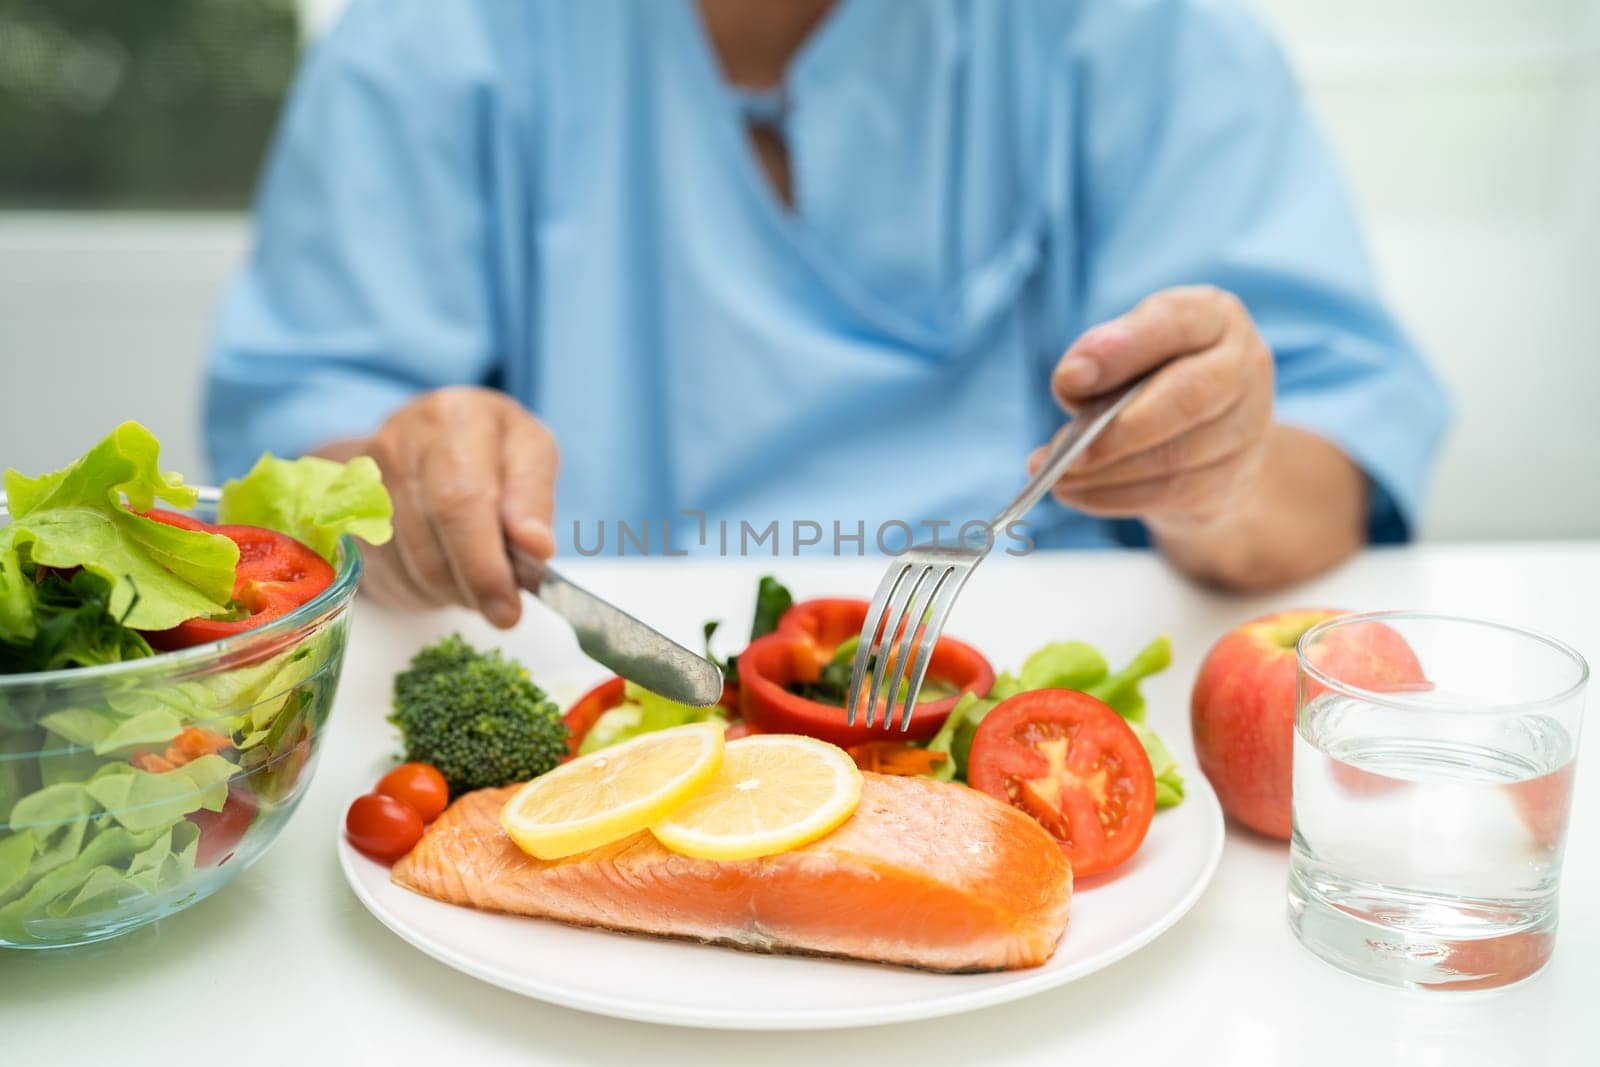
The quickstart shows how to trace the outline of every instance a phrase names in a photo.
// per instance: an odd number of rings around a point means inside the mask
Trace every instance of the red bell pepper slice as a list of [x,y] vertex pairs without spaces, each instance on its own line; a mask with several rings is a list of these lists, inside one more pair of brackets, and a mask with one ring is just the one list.
[[[792,685],[816,681],[842,641],[858,636],[870,605],[863,599],[827,598],[798,602],[780,619],[777,631],[755,641],[738,657],[741,712],[761,732],[802,733],[848,748],[883,738],[881,726],[869,730],[860,719],[854,727],[846,725],[844,708],[814,701],[789,691]],[[940,637],[929,660],[927,678],[981,696],[987,695],[994,680],[993,668],[978,649],[952,638]],[[927,740],[936,733],[959,699],[959,695],[917,703],[912,710],[909,732],[895,735],[900,740]],[[899,704],[893,711],[898,722]]]

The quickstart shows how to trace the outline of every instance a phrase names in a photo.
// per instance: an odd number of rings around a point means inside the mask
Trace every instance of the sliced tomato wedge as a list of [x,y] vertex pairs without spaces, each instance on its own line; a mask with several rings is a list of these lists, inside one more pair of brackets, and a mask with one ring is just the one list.
[[153,509],[139,514],[145,518],[181,529],[193,531],[210,530],[214,527],[190,516],[165,509]]
[[[152,647],[166,651],[209,643],[247,631],[287,614],[313,599],[333,582],[335,574],[332,566],[308,546],[282,533],[252,526],[199,524],[198,528],[226,536],[240,548],[232,599],[239,610],[238,617],[192,619],[168,630],[145,633]],[[171,525],[181,525],[177,520],[196,521],[173,513],[151,512],[146,516]]]
[[990,711],[975,731],[968,764],[968,784],[1031,815],[1058,841],[1077,878],[1110,871],[1131,857],[1141,845],[1155,813],[1154,780],[1149,760],[1132,728],[1110,707],[1085,693],[1065,690],[1032,690],[1007,699]]
[[195,862],[201,868],[219,866],[233,856],[239,843],[256,818],[257,803],[247,790],[237,786],[231,786],[221,811],[213,812],[202,809],[189,814],[186,818],[197,826],[200,832]]

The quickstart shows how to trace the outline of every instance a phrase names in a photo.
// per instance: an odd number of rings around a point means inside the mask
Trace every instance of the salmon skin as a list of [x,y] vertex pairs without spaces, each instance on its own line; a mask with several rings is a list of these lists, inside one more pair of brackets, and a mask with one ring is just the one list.
[[1057,843],[1034,819],[976,790],[928,779],[865,773],[858,810],[834,832],[798,850],[728,863],[670,853],[647,832],[561,860],[545,861],[526,855],[504,834],[498,815],[516,787],[483,790],[463,796],[433,823],[418,844],[392,867],[392,882],[436,900],[497,912],[542,917],[582,926],[697,940],[746,950],[836,956],[949,972],[973,972],[1033,967],[1050,958],[1066,926],[1073,878]]

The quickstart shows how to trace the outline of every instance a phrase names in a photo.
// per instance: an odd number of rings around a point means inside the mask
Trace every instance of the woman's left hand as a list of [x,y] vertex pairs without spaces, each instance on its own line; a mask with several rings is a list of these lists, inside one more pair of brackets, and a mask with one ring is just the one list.
[[[1146,388],[1053,488],[1055,497],[1089,515],[1141,517],[1158,537],[1203,528],[1228,515],[1248,495],[1260,472],[1272,421],[1274,361],[1242,302],[1232,294],[1206,285],[1163,290],[1148,297],[1129,312],[1083,333],[1062,357],[1052,377],[1052,392],[1069,411],[1153,367],[1162,367]],[[1036,470],[1046,451],[1042,447],[1030,459],[1030,470]]]

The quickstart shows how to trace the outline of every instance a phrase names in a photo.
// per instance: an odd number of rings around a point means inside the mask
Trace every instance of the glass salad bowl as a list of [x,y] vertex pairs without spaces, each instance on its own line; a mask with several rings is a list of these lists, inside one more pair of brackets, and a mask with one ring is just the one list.
[[[308,786],[339,675],[362,562],[352,538],[342,539],[333,583],[310,602],[261,626],[217,642],[121,663],[27,674],[0,675],[0,946],[36,948],[67,946],[105,939],[179,911],[222,888],[263,854],[280,833]],[[213,519],[218,492],[202,489],[195,517]]]

